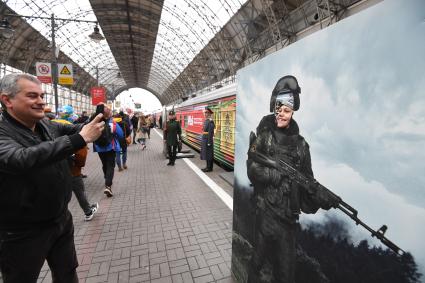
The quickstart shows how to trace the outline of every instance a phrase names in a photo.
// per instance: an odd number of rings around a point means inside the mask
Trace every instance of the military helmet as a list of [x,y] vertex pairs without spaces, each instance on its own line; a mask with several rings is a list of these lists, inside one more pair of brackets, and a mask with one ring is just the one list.
[[283,104],[290,107],[296,112],[299,108],[300,104],[300,100],[299,96],[301,89],[298,84],[297,80],[293,75],[288,75],[279,79],[274,88],[272,92],[270,103],[270,112],[275,112],[276,103],[278,97],[281,98]]

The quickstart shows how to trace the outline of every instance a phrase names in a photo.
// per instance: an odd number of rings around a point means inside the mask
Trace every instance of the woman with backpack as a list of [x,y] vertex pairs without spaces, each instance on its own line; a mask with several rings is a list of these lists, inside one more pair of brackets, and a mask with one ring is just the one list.
[[104,130],[101,135],[93,144],[94,152],[97,152],[102,163],[102,168],[104,175],[105,181],[105,185],[104,194],[108,197],[113,197],[112,188],[112,183],[114,175],[114,171],[116,160],[116,152],[120,152],[121,148],[120,146],[119,139],[124,137],[123,131],[119,125],[112,119],[112,112],[110,108],[105,104],[103,112],[105,122],[105,126]]

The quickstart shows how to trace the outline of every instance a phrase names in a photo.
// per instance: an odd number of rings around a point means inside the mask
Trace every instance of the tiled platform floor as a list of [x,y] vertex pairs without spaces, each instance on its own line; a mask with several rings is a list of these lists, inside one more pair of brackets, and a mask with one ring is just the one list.
[[[80,265],[78,271],[80,282],[233,282],[230,275],[232,212],[183,161],[178,159],[174,167],[166,166],[167,161],[162,153],[162,139],[154,129],[146,149],[142,151],[140,145],[131,145],[128,150],[128,170],[119,173],[116,167],[113,187],[114,197],[108,199],[103,193],[103,177],[100,160],[96,154],[90,152],[84,172],[88,177],[84,180],[89,201],[100,203],[100,212],[89,222],[83,222],[83,213],[74,197],[70,204],[70,209],[74,217],[76,246]],[[215,165],[214,172],[206,173],[231,196],[233,188],[218,175],[225,171]],[[51,282],[51,276],[46,264],[40,275],[39,282]],[[195,152],[195,158],[191,159],[200,169],[206,164],[199,159],[199,154]]]

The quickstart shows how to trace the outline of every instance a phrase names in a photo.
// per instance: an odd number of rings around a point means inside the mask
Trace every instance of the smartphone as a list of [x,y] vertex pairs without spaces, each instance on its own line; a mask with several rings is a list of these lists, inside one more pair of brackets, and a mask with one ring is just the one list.
[[95,116],[96,116],[101,113],[104,114],[104,104],[98,104],[96,107]]

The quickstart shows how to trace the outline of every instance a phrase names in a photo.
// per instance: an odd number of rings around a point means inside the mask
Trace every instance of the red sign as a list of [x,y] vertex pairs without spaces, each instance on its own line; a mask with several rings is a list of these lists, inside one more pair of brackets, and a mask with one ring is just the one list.
[[104,87],[92,87],[90,91],[92,100],[92,105],[96,105],[100,103],[101,102],[106,102],[105,89]]
[[202,110],[196,110],[194,111],[193,111],[177,113],[177,118],[178,120],[182,120],[182,119],[181,115],[185,117],[182,123],[182,126],[188,131],[189,131],[200,134],[203,132],[203,124],[205,120],[205,118]]

